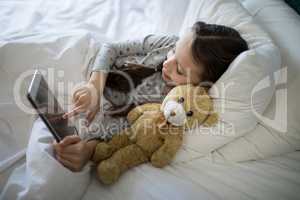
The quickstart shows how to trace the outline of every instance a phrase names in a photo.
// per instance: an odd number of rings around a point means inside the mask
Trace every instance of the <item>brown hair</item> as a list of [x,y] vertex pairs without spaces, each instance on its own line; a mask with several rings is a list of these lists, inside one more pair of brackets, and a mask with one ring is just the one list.
[[226,26],[213,24],[207,24],[203,22],[199,21],[193,25],[192,29],[194,36],[191,46],[192,58],[196,64],[202,64],[204,67],[204,71],[202,75],[202,82],[210,82],[215,83],[227,69],[231,62],[242,52],[248,50],[248,46],[246,41],[242,38],[238,31],[232,28]]

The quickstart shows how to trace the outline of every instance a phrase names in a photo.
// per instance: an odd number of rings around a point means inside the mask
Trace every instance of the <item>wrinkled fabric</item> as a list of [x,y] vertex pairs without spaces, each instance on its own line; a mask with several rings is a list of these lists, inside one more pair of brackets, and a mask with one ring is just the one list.
[[[98,71],[102,71],[109,74],[107,79],[102,101],[101,111],[95,118],[94,123],[99,125],[98,126],[95,131],[91,131],[86,134],[84,138],[92,139],[95,138],[100,138],[106,140],[124,128],[128,126],[126,115],[133,107],[146,103],[153,102],[161,102],[169,90],[171,89],[162,78],[161,70],[163,61],[167,58],[167,54],[174,48],[178,37],[174,36],[163,36],[149,35],[140,40],[135,40],[123,42],[109,43],[104,44],[96,55],[94,62],[91,62],[91,72]],[[133,81],[132,86],[130,86],[130,81]],[[127,84],[129,86],[123,86]]]

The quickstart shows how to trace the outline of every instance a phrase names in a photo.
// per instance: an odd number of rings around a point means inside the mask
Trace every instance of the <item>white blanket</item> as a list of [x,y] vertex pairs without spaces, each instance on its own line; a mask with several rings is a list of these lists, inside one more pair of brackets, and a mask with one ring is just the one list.
[[91,174],[90,165],[87,165],[82,172],[74,173],[68,170],[55,160],[50,143],[53,139],[40,119],[35,124],[33,128],[27,153],[27,162],[15,170],[4,189],[0,199],[36,200],[37,199],[47,200],[60,199],[69,200],[81,199],[85,200],[92,199],[128,199],[132,200],[149,199],[236,199],[298,199],[299,195],[300,181],[300,152],[296,152],[282,157],[259,161],[239,164],[235,163],[224,163],[210,162],[209,158],[202,158],[189,161],[173,163],[162,170],[153,167],[149,164],[144,164],[130,170],[123,175],[121,177],[117,183],[111,186],[105,186],[98,182],[94,170]]
[[60,199],[80,199],[84,193],[90,182],[90,163],[88,163],[82,171],[75,173],[66,168],[56,160],[53,151],[52,143],[53,141],[53,137],[48,130],[44,123],[39,118],[32,128],[32,132],[26,155],[26,163],[16,169],[4,189],[1,198],[6,199],[30,200],[39,199],[47,200]]

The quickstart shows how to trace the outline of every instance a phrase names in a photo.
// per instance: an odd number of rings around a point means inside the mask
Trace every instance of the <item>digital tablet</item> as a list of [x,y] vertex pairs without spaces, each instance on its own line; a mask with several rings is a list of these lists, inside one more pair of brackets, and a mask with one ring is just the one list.
[[49,88],[47,83],[42,74],[37,70],[36,70],[31,81],[28,91],[27,96],[28,99],[32,105],[36,110],[42,120],[46,125],[58,143],[65,137],[69,135],[78,134],[77,130],[75,126],[69,124],[69,120],[63,118],[64,111],[53,94]]

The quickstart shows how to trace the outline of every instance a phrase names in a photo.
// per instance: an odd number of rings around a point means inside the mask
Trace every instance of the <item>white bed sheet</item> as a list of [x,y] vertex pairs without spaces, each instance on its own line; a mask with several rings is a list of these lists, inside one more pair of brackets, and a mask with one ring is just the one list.
[[124,175],[115,185],[108,187],[101,185],[94,177],[83,199],[85,200],[92,199],[157,199],[187,199],[191,200],[206,199],[260,199],[264,200],[283,199],[299,199],[300,195],[300,152],[296,152],[280,157],[273,157],[272,159],[235,164],[213,163],[208,159],[200,159],[189,162],[169,166],[162,170],[154,168],[149,165],[143,165],[133,169]]

